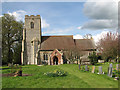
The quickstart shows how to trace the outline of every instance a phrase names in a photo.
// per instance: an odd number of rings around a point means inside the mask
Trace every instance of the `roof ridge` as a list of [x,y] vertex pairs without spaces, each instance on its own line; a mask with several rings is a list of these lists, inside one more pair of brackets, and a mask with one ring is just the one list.
[[[73,35],[53,35],[51,36],[47,36],[50,37],[73,37]],[[46,36],[41,36],[44,37],[48,37]]]
[[90,39],[73,39],[76,40],[92,40]]

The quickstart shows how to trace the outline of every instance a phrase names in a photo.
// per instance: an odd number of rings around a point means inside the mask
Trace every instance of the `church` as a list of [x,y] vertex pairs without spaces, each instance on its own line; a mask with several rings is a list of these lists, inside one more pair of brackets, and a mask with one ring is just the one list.
[[84,50],[84,54],[78,59],[81,59],[82,63],[85,64],[90,64],[88,57],[92,52],[96,50],[95,47],[95,45],[93,39],[73,39],[73,35],[65,35],[47,36],[42,36],[41,25],[41,20],[40,15],[35,15],[37,16],[32,15],[28,16],[29,15],[25,15],[25,25],[23,31],[22,49],[21,56],[21,63],[25,65],[28,64],[43,65],[41,64],[54,65],[58,65],[62,64],[67,63],[68,60],[65,57],[65,51],[70,50],[76,48],[78,48],[77,50],[79,51],[79,49],[84,47],[83,52]]

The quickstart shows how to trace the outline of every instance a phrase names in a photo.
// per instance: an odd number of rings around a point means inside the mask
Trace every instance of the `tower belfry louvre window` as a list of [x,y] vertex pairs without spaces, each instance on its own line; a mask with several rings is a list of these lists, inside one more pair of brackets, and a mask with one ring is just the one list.
[[35,23],[31,22],[31,29],[34,28],[34,24]]

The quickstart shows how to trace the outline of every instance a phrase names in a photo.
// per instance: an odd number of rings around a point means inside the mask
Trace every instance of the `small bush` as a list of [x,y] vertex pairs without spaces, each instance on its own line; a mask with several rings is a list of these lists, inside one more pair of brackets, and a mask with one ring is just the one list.
[[87,57],[89,58],[92,65],[95,65],[98,61],[98,55],[97,57],[96,52],[94,52],[89,56]]
[[83,66],[82,65],[80,70],[84,72],[88,72],[89,70],[89,73],[91,69],[89,68],[91,67],[88,67],[88,71],[85,71],[85,67]]
[[18,71],[22,71],[22,67],[17,65],[12,65],[11,68],[11,73],[14,73]]
[[116,77],[120,77],[120,70],[118,70],[114,69],[113,71],[113,75],[111,76]]
[[80,69],[82,71],[84,71],[85,69],[82,65]]
[[51,77],[56,77],[61,76],[59,77],[63,76],[66,76],[67,74],[68,73],[63,70],[55,70],[52,72],[48,72],[43,74]]

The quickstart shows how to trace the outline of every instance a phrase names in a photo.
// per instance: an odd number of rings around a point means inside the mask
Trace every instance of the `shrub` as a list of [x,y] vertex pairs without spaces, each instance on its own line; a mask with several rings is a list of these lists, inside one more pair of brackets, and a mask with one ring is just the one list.
[[63,76],[66,76],[67,74],[68,73],[63,70],[55,70],[52,72],[48,72],[43,74],[51,77],[56,77],[61,76],[59,77]]
[[114,69],[113,71],[113,75],[111,76],[116,77],[120,77],[120,70],[118,70]]
[[88,71],[85,71],[85,67],[83,66],[82,65],[80,70],[84,72],[88,72],[89,71],[90,72],[91,71],[90,67],[88,67]]
[[81,66],[81,71],[85,71],[85,67],[83,66]]
[[18,71],[22,71],[22,67],[17,65],[12,65],[11,68],[11,73],[14,73]]
[[89,58],[92,65],[95,65],[98,61],[98,57],[94,51],[90,56],[87,57]]

